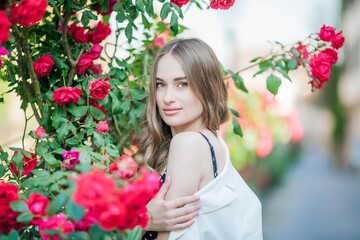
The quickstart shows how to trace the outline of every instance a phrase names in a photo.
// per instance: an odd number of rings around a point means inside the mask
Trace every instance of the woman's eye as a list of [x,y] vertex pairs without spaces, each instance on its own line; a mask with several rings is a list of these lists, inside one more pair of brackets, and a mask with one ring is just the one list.
[[159,82],[157,83],[156,84],[156,88],[160,88],[164,87],[164,84]]
[[182,87],[181,88],[189,86],[188,85],[188,83],[186,82],[180,82],[178,85],[178,87]]

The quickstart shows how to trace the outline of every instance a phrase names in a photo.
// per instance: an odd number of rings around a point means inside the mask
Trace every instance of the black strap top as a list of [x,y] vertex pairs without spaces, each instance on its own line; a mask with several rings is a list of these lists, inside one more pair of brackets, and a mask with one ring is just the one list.
[[[214,176],[215,179],[218,175],[216,158],[214,149],[212,145],[209,140],[203,133],[199,132],[205,139],[207,142],[210,148],[211,155],[213,168]],[[142,240],[154,240],[157,238],[158,234],[158,232],[154,231],[148,231],[143,235]],[[162,184],[165,180],[166,176],[166,170],[161,176],[161,182]]]

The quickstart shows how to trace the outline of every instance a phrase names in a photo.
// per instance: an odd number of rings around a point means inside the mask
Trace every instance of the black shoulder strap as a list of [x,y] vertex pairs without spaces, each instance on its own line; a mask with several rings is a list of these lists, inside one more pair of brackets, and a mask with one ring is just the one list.
[[214,174],[214,178],[216,178],[218,175],[217,167],[216,158],[215,154],[214,149],[209,140],[203,133],[199,132],[205,139],[209,145],[210,147],[211,154],[213,167]]

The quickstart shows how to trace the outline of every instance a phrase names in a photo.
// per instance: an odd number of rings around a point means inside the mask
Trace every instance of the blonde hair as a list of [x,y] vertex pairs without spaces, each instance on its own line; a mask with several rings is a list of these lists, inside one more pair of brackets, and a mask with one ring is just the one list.
[[167,159],[170,143],[172,136],[170,128],[161,118],[156,105],[156,82],[157,70],[159,62],[164,55],[170,54],[176,58],[182,67],[189,85],[194,93],[201,103],[203,108],[203,123],[210,131],[215,132],[219,127],[223,123],[229,118],[229,112],[227,106],[227,91],[222,74],[221,66],[213,50],[204,41],[194,38],[189,39],[173,39],[162,47],[155,59],[150,79],[148,100],[143,124],[144,128],[140,137],[139,152],[144,158],[145,164],[159,172],[165,170],[167,163]]

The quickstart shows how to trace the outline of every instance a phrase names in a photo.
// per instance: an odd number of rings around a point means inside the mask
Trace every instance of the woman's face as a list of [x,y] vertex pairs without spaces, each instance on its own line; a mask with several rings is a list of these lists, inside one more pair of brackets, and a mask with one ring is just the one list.
[[158,64],[156,80],[156,98],[157,108],[161,117],[168,126],[170,126],[173,136],[177,133],[185,131],[199,131],[204,128],[202,118],[203,108],[201,103],[197,97],[194,94],[188,83],[189,80],[185,78],[185,74],[177,59],[170,54],[165,54],[160,60]]

